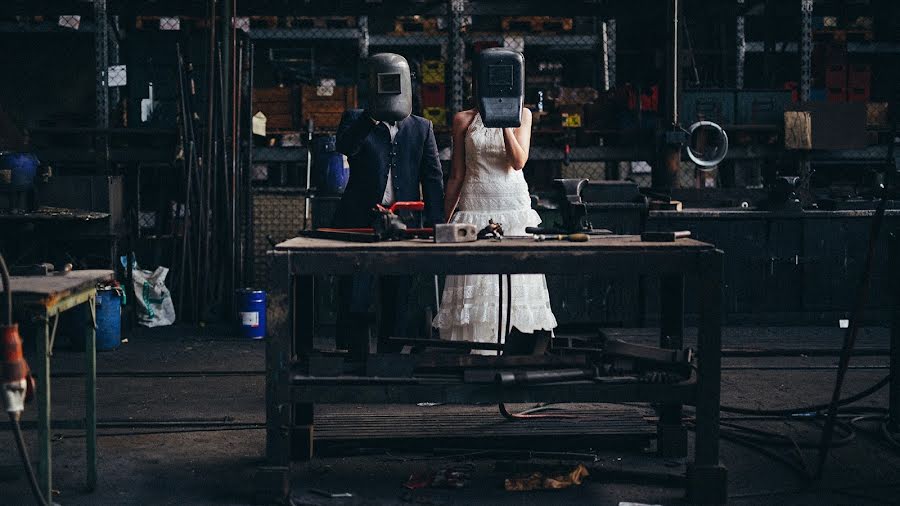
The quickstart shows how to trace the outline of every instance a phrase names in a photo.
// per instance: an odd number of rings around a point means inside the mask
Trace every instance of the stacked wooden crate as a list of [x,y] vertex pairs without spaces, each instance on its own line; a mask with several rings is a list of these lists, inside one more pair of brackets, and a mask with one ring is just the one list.
[[336,129],[345,110],[357,108],[357,95],[355,86],[310,86],[306,85],[301,87],[301,111],[303,123],[307,124],[311,119],[316,130],[331,130]]
[[272,132],[279,132],[295,130],[295,99],[292,87],[275,87],[273,88],[256,88],[253,93],[253,106],[255,110],[263,113],[266,117],[266,130]]

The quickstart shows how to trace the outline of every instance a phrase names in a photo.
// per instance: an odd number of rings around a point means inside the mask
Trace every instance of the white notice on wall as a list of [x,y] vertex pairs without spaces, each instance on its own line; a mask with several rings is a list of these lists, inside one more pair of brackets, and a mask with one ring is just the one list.
[[255,327],[259,327],[259,312],[240,312],[241,320],[243,326]]

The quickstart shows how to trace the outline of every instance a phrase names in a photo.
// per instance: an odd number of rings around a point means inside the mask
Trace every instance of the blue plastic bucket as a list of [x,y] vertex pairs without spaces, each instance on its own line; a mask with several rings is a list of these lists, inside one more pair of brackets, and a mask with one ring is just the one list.
[[33,187],[39,164],[38,160],[33,154],[27,153],[5,153],[0,156],[0,170],[11,171],[9,184],[14,189],[18,189],[25,190]]
[[97,323],[96,336],[96,346],[98,351],[108,351],[117,349],[121,343],[121,301],[122,297],[119,291],[114,289],[102,289],[97,291],[96,304],[96,319]]
[[261,290],[255,290],[247,288],[236,291],[237,317],[239,324],[240,322],[241,333],[244,337],[252,339],[261,339],[265,337],[266,333],[266,292]]
[[336,152],[328,154],[328,165],[327,174],[325,180],[326,182],[325,187],[328,192],[334,194],[342,194],[347,186],[349,179],[349,170],[344,164],[344,159],[342,154]]

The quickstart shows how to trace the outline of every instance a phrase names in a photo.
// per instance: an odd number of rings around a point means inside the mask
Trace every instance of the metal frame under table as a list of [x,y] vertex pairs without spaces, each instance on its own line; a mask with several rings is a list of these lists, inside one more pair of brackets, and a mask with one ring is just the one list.
[[[283,242],[270,252],[266,391],[267,411],[266,463],[257,473],[257,489],[261,498],[277,499],[289,496],[291,461],[311,459],[313,443],[313,409],[315,403],[396,403],[439,402],[463,404],[483,402],[648,402],[664,404],[657,429],[659,453],[663,456],[687,456],[687,432],[681,422],[681,404],[696,405],[696,442],[693,460],[688,466],[686,489],[694,503],[724,503],[727,496],[726,469],[719,463],[719,426],[721,326],[723,252],[708,244],[687,238],[672,242],[642,242],[638,236],[604,236],[582,243],[559,241],[537,242],[525,238],[440,245],[423,240],[371,243],[358,243],[300,237]],[[538,273],[560,275],[625,273],[659,277],[661,346],[680,350],[684,332],[684,288],[686,275],[697,278],[699,310],[697,375],[689,381],[672,385],[628,383],[614,384],[585,381],[511,387],[419,378],[337,377],[317,378],[303,372],[303,359],[315,354],[315,276],[361,274],[383,275],[438,274],[515,274]]]
[[45,498],[52,499],[51,395],[50,368],[55,334],[60,314],[83,304],[88,304],[89,321],[85,322],[84,332],[85,346],[85,416],[84,425],[86,432],[86,486],[88,491],[94,491],[97,482],[96,461],[96,293],[98,284],[115,280],[112,270],[81,270],[42,276],[12,276],[10,280],[17,315],[25,316],[38,325],[36,336],[36,362],[31,364],[37,376],[36,393],[38,416],[38,479],[40,488]]

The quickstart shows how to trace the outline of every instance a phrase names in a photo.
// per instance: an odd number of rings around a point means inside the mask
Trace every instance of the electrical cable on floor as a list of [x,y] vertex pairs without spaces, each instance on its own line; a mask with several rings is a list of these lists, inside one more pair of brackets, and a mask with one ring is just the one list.
[[[900,439],[898,439],[899,434],[892,432],[888,426],[890,420],[886,412],[878,414],[863,415],[855,417],[848,422],[853,428],[864,433],[867,433],[876,438],[883,439],[896,451],[900,451]],[[862,422],[874,422],[878,424],[877,430],[870,430],[866,429],[859,424]]]
[[[721,412],[754,415],[761,415],[784,416],[823,411],[829,408],[829,403],[792,408],[776,409],[755,409],[722,405],[720,408]],[[837,406],[842,407],[860,400],[873,394],[890,383],[890,374],[872,386],[854,395],[838,401]]]
[[[763,455],[771,459],[783,464],[805,481],[809,480],[809,473],[805,465],[799,465],[780,454],[766,447],[750,441],[744,438],[734,434],[726,432],[720,432],[720,438],[745,447]],[[688,425],[689,428],[694,429],[695,427]]]
[[[180,434],[196,433],[201,432],[223,432],[234,431],[257,430],[265,430],[265,424],[246,424],[248,425],[220,427],[203,427],[180,429],[147,431],[136,431],[107,433],[99,432],[97,437],[125,437],[151,435]],[[84,433],[61,436],[59,439],[78,439],[86,437]]]
[[12,413],[8,413],[12,429],[22,464],[25,469],[29,484],[36,503],[42,506],[48,506],[47,501],[42,494],[30,460],[19,421],[19,414],[10,412]]
[[[828,411],[826,423],[823,429],[815,479],[821,478],[830,448],[829,443],[832,437],[832,433],[839,406],[839,400],[844,380],[854,347],[863,314],[869,293],[869,289],[877,243],[883,224],[890,193],[885,185],[879,185],[882,192],[881,198],[872,220],[863,270],[850,319],[850,324],[844,340],[838,370]],[[895,155],[896,141],[900,116],[893,115],[890,138],[892,139],[888,146],[887,155],[885,159],[885,173],[888,179],[897,171]],[[900,88],[896,89],[897,94],[894,105],[900,102]],[[888,259],[887,265],[894,259]],[[888,184],[897,182],[890,180]]]
[[[762,445],[801,448],[817,448],[819,443],[803,442],[799,443],[795,440],[784,434],[778,433],[741,425],[730,422],[720,422],[720,426],[729,428],[739,432],[746,432],[741,437],[754,441]],[[831,447],[834,448],[844,446],[855,440],[855,430],[847,423],[836,421],[836,427],[840,427],[846,434],[839,439],[831,442]],[[811,422],[814,420],[804,420],[804,422]]]

